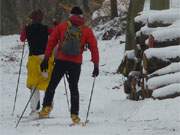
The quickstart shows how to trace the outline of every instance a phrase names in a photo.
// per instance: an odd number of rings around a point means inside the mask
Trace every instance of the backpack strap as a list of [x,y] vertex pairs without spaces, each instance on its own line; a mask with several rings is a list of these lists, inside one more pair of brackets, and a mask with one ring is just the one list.
[[70,20],[67,20],[67,30],[66,30],[68,33],[70,26],[71,28],[72,24]]
[[[58,50],[60,50],[64,41],[59,40],[58,43]],[[67,19],[66,24],[67,22],[67,27],[66,31],[69,31],[69,27],[72,25],[69,19],[68,21]],[[66,37],[65,36],[65,38],[66,38]]]

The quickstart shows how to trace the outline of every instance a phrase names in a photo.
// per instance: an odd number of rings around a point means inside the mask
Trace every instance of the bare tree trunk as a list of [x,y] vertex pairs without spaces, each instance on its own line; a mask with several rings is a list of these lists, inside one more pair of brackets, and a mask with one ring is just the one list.
[[89,10],[90,12],[89,4],[89,0],[82,0],[83,3],[83,7],[84,11],[88,12]]
[[[0,0],[1,8],[0,17],[0,34],[11,34],[18,33],[21,25],[28,23],[30,21],[29,16],[32,10],[37,9],[41,9],[44,13],[44,22],[48,25],[52,25],[52,19],[55,18],[60,22],[68,18],[69,17],[69,13],[72,6],[79,6],[84,8],[85,17],[89,20],[91,19],[92,11],[96,9],[93,4],[92,4],[94,0],[46,0]],[[97,0],[98,4],[99,4],[98,8],[99,8],[104,0]],[[67,8],[65,7],[69,7],[69,9]]]
[[143,9],[145,0],[130,0],[129,8],[128,11],[127,24],[126,39],[126,43],[125,50],[129,50],[134,49],[136,44],[135,37],[135,32],[134,19],[136,15],[137,17],[138,12],[142,11]]
[[169,0],[151,0],[150,5],[150,9],[157,10],[169,9],[170,5],[170,4]]
[[2,27],[3,29],[2,24],[2,0],[0,0],[0,36],[2,33]]
[[16,6],[15,1],[8,0],[5,0],[1,1],[1,23],[0,34],[12,34],[17,32],[18,26],[18,22],[16,14],[16,9],[15,11]]
[[117,0],[111,0],[111,18],[117,17],[118,16],[117,5]]

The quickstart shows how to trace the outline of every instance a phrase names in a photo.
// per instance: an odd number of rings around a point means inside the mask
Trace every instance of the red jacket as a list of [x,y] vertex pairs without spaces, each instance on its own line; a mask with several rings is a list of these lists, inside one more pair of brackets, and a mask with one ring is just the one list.
[[[81,30],[82,34],[81,39],[81,43],[82,47],[81,48],[81,52],[79,55],[75,56],[71,56],[63,54],[61,50],[59,49],[58,48],[57,55],[57,59],[61,60],[74,62],[77,63],[82,63],[82,55],[84,48],[85,44],[87,44],[88,43],[91,54],[92,59],[91,60],[93,63],[98,64],[99,64],[99,54],[97,45],[97,41],[94,35],[92,30],[88,27],[87,26],[83,26]],[[45,56],[48,58],[50,57],[52,52],[54,48],[59,42],[60,41],[61,43],[64,39],[65,33],[67,29],[68,25],[68,23],[66,22],[62,22],[64,23],[59,24],[53,31],[50,36],[48,40],[48,44],[45,52]],[[70,20],[73,24],[79,25],[83,25],[84,23],[84,22],[81,17],[76,16],[72,16],[71,15]]]

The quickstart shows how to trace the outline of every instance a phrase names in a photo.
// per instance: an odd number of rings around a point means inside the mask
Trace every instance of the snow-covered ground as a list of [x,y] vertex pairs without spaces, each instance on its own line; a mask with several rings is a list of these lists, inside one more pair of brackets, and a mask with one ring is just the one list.
[[[124,40],[124,38],[117,40],[103,41],[99,41],[100,59],[100,75],[96,80],[89,117],[90,122],[84,127],[79,126],[71,127],[68,126],[71,122],[68,110],[67,105],[63,81],[61,81],[56,91],[54,102],[54,108],[51,114],[53,118],[27,122],[22,120],[20,123],[18,128],[15,128],[17,120],[17,115],[21,114],[29,97],[29,92],[25,85],[26,81],[26,62],[28,54],[28,50],[26,46],[25,55],[23,61],[22,70],[18,94],[14,116],[12,116],[12,112],[15,93],[22,48],[18,47],[18,35],[11,36],[0,36],[0,57],[1,61],[0,68],[0,96],[0,134],[3,135],[180,135],[180,97],[174,99],[158,100],[148,99],[141,101],[129,101],[123,91],[123,87],[121,86],[123,78],[120,74],[114,74],[122,59],[124,51],[124,44],[119,45],[119,40]],[[79,84],[80,94],[80,116],[83,122],[85,120],[93,79],[91,76],[93,66],[90,60],[90,54],[88,51],[84,53],[84,61],[82,65],[82,71]],[[27,116],[30,110],[29,106],[25,114]],[[43,99],[43,92],[41,97]]]

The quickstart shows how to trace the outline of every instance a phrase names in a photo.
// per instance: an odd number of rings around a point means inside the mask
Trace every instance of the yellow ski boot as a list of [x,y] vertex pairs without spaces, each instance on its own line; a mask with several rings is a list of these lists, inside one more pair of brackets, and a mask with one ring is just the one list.
[[48,118],[51,111],[52,111],[52,107],[50,106],[47,106],[43,107],[41,111],[39,113],[39,118]]
[[71,117],[73,124],[79,124],[80,123],[80,119],[78,115],[74,114],[71,114]]

